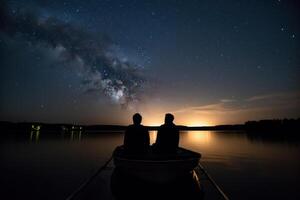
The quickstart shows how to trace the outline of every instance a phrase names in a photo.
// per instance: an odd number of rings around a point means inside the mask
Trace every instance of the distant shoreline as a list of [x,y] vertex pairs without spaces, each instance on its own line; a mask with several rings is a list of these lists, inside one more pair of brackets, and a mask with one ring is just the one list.
[[[57,131],[61,132],[82,131],[86,132],[119,131],[124,131],[127,126],[119,125],[89,125],[67,124],[55,124],[36,122],[17,122],[19,123],[0,121],[0,126],[1,130],[24,131]],[[178,128],[183,131],[198,131],[221,130],[234,130],[257,131],[277,131],[290,130],[288,131],[300,130],[300,118],[296,119],[274,119],[270,120],[250,121],[246,122],[243,124],[227,125],[205,126],[197,126],[193,127],[178,125]],[[150,130],[158,130],[159,126],[145,126]]]

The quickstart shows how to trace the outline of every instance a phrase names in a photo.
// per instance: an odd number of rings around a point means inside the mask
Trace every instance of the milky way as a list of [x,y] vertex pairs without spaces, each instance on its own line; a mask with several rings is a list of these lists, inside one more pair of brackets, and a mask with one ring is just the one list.
[[82,84],[84,84],[87,91],[97,91],[102,92],[108,96],[112,101],[125,107],[129,104],[133,104],[139,101],[139,93],[142,89],[145,79],[142,75],[141,67],[125,59],[119,57],[115,50],[115,45],[111,39],[105,34],[89,32],[70,23],[63,22],[53,17],[40,17],[36,13],[23,10],[17,14],[12,11],[3,3],[1,6],[1,24],[0,31],[12,37],[21,37],[25,40],[35,45],[41,45],[49,48],[58,49],[65,62],[76,62],[82,66],[83,72],[83,79]]

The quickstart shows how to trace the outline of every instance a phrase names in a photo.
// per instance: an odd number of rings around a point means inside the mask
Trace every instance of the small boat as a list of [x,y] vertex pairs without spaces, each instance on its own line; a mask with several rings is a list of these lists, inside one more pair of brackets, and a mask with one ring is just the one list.
[[201,154],[179,147],[176,154],[159,154],[150,152],[146,154],[140,155],[129,155],[125,153],[123,146],[118,146],[115,150],[113,154],[114,164],[118,169],[129,174],[133,177],[138,178],[142,180],[161,183],[168,182],[172,181],[186,175],[186,174],[191,173],[198,164],[201,157]]
[[203,190],[198,177],[194,170],[194,169],[198,164],[201,157],[201,154],[182,148],[178,148],[177,154],[157,154],[151,152],[141,155],[129,155],[125,153],[123,146],[118,146],[113,153],[113,159],[115,167],[111,177],[111,191],[116,199],[176,199],[203,199]]
[[[100,195],[94,195],[92,191],[99,191],[98,189],[94,190],[93,188],[83,194],[83,192],[96,176],[106,169],[113,158],[115,167],[113,169],[112,173],[106,174],[110,176],[110,183],[111,199],[121,200],[122,199],[142,199],[146,200],[161,199],[165,199],[180,200],[184,199],[189,200],[203,200],[204,198],[213,199],[218,199],[221,197],[226,200],[230,200],[220,187],[213,179],[199,162],[201,154],[179,147],[176,154],[159,154],[151,152],[151,150],[146,154],[134,155],[130,155],[126,153],[123,146],[119,146],[114,151],[112,156],[106,161],[104,165],[99,168],[95,174],[94,174],[85,181],[71,194],[66,198],[69,200],[73,199],[81,193],[83,199],[88,199],[92,196],[98,197]],[[98,183],[93,186],[98,188]],[[205,185],[205,192],[203,188]],[[101,182],[103,181],[101,177]],[[103,189],[101,195],[103,194]]]

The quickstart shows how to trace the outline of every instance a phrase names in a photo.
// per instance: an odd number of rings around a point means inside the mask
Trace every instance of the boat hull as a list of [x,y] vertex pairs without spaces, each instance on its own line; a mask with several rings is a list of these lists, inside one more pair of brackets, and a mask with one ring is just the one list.
[[160,155],[151,153],[151,152],[146,155],[134,156],[125,154],[123,147],[118,147],[114,153],[114,163],[117,169],[123,173],[125,173],[134,178],[150,182],[164,183],[174,181],[183,177],[192,172],[194,168],[198,165],[201,155],[201,154],[194,152],[181,148],[178,149],[178,153],[175,155]]

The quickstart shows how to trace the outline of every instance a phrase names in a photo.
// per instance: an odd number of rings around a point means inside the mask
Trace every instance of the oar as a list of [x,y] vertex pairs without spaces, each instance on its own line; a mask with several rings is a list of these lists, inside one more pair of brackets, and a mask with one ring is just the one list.
[[198,165],[200,169],[201,169],[208,179],[216,189],[219,193],[225,200],[229,200],[229,198],[227,196],[213,179],[204,168],[200,163],[199,161]]
[[105,164],[100,167],[93,175],[86,180],[71,194],[65,199],[67,200],[71,200],[75,198],[91,181],[101,172],[105,169],[112,159],[113,157],[112,155],[105,163]]

